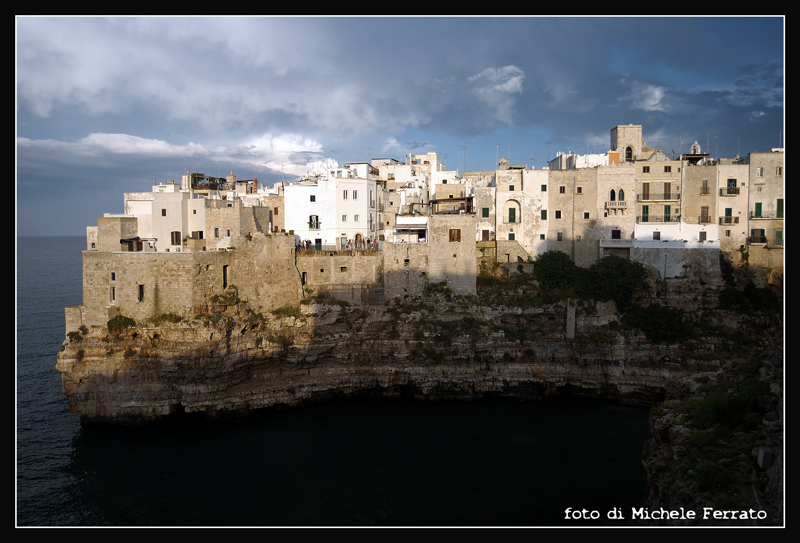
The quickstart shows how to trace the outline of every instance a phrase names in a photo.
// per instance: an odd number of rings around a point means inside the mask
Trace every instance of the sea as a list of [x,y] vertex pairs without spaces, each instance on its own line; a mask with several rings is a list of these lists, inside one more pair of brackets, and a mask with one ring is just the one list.
[[84,237],[17,237],[16,374],[16,527],[253,527],[276,528],[351,527],[384,528],[467,527],[610,527],[624,525],[632,509],[645,505],[646,475],[640,454],[649,435],[648,409],[580,398],[561,398],[537,402],[482,400],[470,402],[357,399],[311,404],[291,409],[270,409],[243,419],[222,421],[182,418],[136,428],[81,423],[79,415],[69,413],[55,359],[65,336],[64,308],[82,303],[81,261],[86,242]]

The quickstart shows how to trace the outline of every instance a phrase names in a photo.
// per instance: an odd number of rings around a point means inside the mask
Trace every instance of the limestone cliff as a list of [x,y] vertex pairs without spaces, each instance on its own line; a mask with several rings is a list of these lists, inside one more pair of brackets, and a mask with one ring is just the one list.
[[[779,319],[717,310],[714,289],[680,283],[653,289],[660,299],[696,308],[690,322],[695,329],[692,338],[672,344],[650,342],[644,334],[623,326],[613,303],[563,301],[551,304],[487,304],[474,297],[453,297],[447,292],[431,293],[429,301],[387,306],[354,305],[323,298],[306,299],[302,304],[259,315],[234,295],[212,312],[188,320],[170,316],[109,331],[108,327],[90,326],[69,334],[57,358],[70,411],[81,414],[82,421],[133,423],[153,421],[176,412],[201,413],[212,418],[241,415],[262,408],[289,406],[345,395],[409,396],[420,399],[474,399],[492,395],[532,399],[567,393],[654,407],[651,423],[653,436],[642,457],[650,479],[650,506],[659,507],[748,504],[770,511],[769,525],[781,514],[782,444],[782,357]],[[755,399],[756,407],[745,412],[751,426],[710,423],[700,426],[693,397],[712,397],[720,387],[734,399],[734,388],[750,379],[765,384]],[[756,465],[749,452],[767,445],[775,454],[770,472]],[[704,471],[712,462],[730,466],[737,474],[721,481]],[[733,483],[738,490],[735,498],[727,494]]]
[[202,316],[191,321],[148,323],[110,333],[105,327],[90,327],[66,340],[56,366],[62,374],[64,391],[72,410],[87,420],[126,422],[153,420],[177,411],[201,412],[214,416],[280,405],[292,405],[336,394],[372,393],[392,395],[404,393],[431,398],[474,398],[487,394],[543,396],[569,388],[578,392],[638,403],[654,403],[662,397],[666,382],[685,372],[674,349],[650,345],[642,337],[604,336],[605,341],[594,344],[583,334],[572,340],[565,340],[566,303],[540,308],[493,308],[442,303],[395,307],[346,306],[332,301],[314,301],[295,310],[287,309],[259,316],[240,304],[230,306],[217,317]]

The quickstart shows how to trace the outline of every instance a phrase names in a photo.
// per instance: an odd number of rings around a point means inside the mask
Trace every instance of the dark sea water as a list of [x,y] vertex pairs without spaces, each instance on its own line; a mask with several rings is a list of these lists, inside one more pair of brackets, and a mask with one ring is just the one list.
[[[81,304],[81,252],[86,244],[83,237],[24,238],[17,239],[16,478],[16,525],[20,527],[55,526],[565,526],[615,526],[605,515],[616,506],[627,512],[644,504],[646,476],[641,463],[641,450],[648,435],[648,409],[566,398],[536,403],[497,401],[423,403],[403,400],[355,400],[314,404],[291,410],[271,410],[245,420],[217,422],[184,419],[134,429],[80,424],[78,415],[69,414],[55,362],[64,334],[64,307]],[[599,511],[601,519],[590,522],[564,520],[566,507]]]

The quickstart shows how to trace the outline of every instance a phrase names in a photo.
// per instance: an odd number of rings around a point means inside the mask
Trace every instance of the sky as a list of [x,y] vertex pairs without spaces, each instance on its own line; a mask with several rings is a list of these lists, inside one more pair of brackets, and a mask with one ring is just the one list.
[[646,145],[676,156],[696,142],[714,157],[730,157],[784,146],[785,17],[211,17],[16,17],[16,227],[18,236],[81,236],[105,213],[122,213],[124,192],[144,192],[189,170],[221,178],[232,172],[240,179],[256,178],[263,187],[319,171],[327,165],[389,157],[403,162],[408,153],[438,152],[448,170],[492,170],[500,158],[539,169],[559,152],[600,153],[609,150],[609,131],[618,124],[642,124]]

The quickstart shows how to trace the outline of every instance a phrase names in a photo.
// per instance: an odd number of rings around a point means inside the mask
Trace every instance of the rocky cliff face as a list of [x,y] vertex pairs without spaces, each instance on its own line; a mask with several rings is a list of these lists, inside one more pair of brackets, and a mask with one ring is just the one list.
[[[780,322],[717,311],[697,311],[692,325],[705,331],[676,345],[652,344],[643,334],[620,328],[614,304],[562,302],[545,306],[471,305],[469,298],[452,299],[447,293],[433,296],[430,302],[382,307],[356,306],[328,299],[310,299],[296,308],[285,308],[258,315],[236,298],[193,320],[163,319],[110,332],[106,327],[86,327],[65,339],[57,364],[71,412],[80,413],[83,421],[134,423],[152,421],[177,412],[202,413],[211,418],[241,415],[260,408],[291,406],[341,395],[406,395],[421,399],[475,399],[490,395],[537,399],[565,392],[653,407],[652,437],[642,457],[650,478],[650,506],[667,508],[752,506],[769,511],[769,521],[759,520],[756,524],[769,524],[782,515],[782,360]],[[725,420],[700,425],[693,398],[712,397],[720,390],[734,398],[736,383],[748,380],[765,385],[746,412],[752,425],[734,425]],[[707,288],[690,293],[685,285],[660,285],[663,298],[687,301],[686,306],[709,305]],[[776,456],[768,468],[757,467],[749,452],[768,445]],[[716,480],[708,461],[735,471],[735,479]],[[730,496],[731,484],[738,490],[735,499]],[[575,334],[566,334],[573,321]]]
[[283,310],[264,316],[249,312],[244,303],[227,307],[216,317],[203,316],[191,321],[138,325],[111,334],[105,327],[89,327],[65,340],[57,365],[72,412],[80,413],[85,420],[128,422],[154,420],[177,411],[200,412],[215,416],[280,405],[293,405],[334,395],[365,393],[392,395],[405,393],[422,398],[475,398],[490,394],[540,397],[566,390],[638,403],[655,403],[663,397],[666,383],[685,372],[674,349],[650,345],[642,337],[605,334],[597,344],[581,333],[575,340],[565,340],[566,304],[532,309],[472,307],[443,303],[389,308],[358,306],[316,301],[294,310]]

